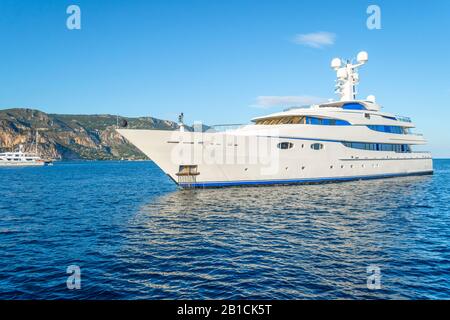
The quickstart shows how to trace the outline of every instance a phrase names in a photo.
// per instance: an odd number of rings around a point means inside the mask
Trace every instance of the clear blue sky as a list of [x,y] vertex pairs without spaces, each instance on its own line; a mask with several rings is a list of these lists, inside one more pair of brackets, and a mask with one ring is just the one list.
[[[107,113],[134,116],[148,115],[160,118],[175,120],[178,113],[184,111],[188,123],[198,120],[208,124],[221,123],[244,123],[254,116],[280,110],[283,106],[264,108],[256,107],[261,96],[289,96],[333,98],[334,74],[328,66],[332,57],[354,57],[359,50],[369,51],[370,62],[361,69],[360,98],[373,93],[385,111],[411,116],[418,126],[417,131],[426,134],[435,157],[450,157],[450,30],[450,1],[387,1],[213,0],[132,0],[128,1],[78,0],[29,1],[0,0],[0,108],[29,107],[53,113]],[[81,7],[81,30],[67,30],[66,25],[66,9],[71,3]],[[376,3],[381,9],[381,30],[369,30],[366,26],[367,6]],[[300,35],[323,33],[331,38],[319,48],[295,41]]]

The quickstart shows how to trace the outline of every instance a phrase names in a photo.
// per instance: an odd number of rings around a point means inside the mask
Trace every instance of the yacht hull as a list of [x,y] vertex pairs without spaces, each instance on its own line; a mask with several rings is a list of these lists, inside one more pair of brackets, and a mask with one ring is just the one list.
[[0,167],[28,167],[33,166],[31,167],[38,166],[44,166],[48,164],[41,162],[43,163],[37,162],[39,163],[14,163],[4,162],[6,163],[0,162]]
[[[245,134],[241,132],[219,133],[184,132],[176,131],[119,129],[118,132],[133,144],[152,160],[176,183],[182,187],[222,187],[227,186],[317,183],[386,178],[403,176],[433,174],[431,154],[418,152],[404,153],[349,149],[340,142],[317,138],[293,136],[283,137],[260,133]],[[183,167],[191,167],[195,169],[195,174],[184,174]],[[279,150],[280,143],[288,143],[289,149]],[[317,150],[313,149],[315,144],[320,144],[321,148]]]

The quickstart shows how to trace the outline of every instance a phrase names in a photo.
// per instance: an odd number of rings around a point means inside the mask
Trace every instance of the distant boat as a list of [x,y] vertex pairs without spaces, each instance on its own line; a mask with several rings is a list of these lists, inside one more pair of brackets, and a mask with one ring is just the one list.
[[10,152],[0,153],[0,167],[9,166],[40,166],[51,165],[53,164],[51,160],[45,160],[40,157],[37,150],[38,133],[36,130],[36,148],[35,152],[23,152],[23,145],[19,145],[18,150],[14,152]]

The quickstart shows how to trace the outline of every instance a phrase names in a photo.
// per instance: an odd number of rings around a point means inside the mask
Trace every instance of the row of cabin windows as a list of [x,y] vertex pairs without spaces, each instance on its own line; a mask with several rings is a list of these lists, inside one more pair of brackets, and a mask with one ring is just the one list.
[[372,130],[381,132],[397,134],[409,134],[411,133],[409,128],[402,127],[398,126],[394,126],[378,125],[368,125],[367,127]]
[[[282,143],[278,143],[277,146],[278,148],[284,150],[288,149],[293,148],[294,144],[290,142],[280,142]],[[323,144],[319,143],[315,143],[310,145],[311,149],[315,150],[319,150],[323,149]],[[303,143],[302,145],[302,149],[304,147]]]
[[346,147],[365,150],[380,151],[394,151],[400,153],[407,153],[411,152],[411,148],[409,145],[403,144],[389,144],[371,143],[367,143],[347,142],[343,142],[343,143]]
[[[381,151],[393,151],[399,153],[411,153],[411,146],[404,144],[390,144],[370,143],[348,142],[342,142],[345,146],[351,148],[364,150]],[[276,146],[280,149],[284,150],[293,148],[294,144],[290,142],[281,142]],[[310,146],[312,150],[319,150],[323,149],[323,144],[319,143],[315,143]]]
[[350,123],[344,120],[332,119],[325,119],[313,117],[305,116],[291,116],[289,117],[282,117],[266,119],[258,120],[256,121],[256,125],[268,125],[291,124],[302,124],[323,125],[350,125]]

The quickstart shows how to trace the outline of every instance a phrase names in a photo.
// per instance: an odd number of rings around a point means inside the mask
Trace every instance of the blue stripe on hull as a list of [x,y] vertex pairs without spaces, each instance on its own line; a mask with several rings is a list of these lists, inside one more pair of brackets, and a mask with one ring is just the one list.
[[180,184],[181,187],[219,187],[232,186],[255,185],[265,185],[288,184],[302,184],[313,183],[336,182],[346,181],[361,180],[365,180],[387,178],[410,176],[427,175],[433,174],[433,170],[429,171],[410,173],[387,174],[364,176],[336,177],[305,179],[265,180],[231,181],[205,182],[201,182],[189,184]]

